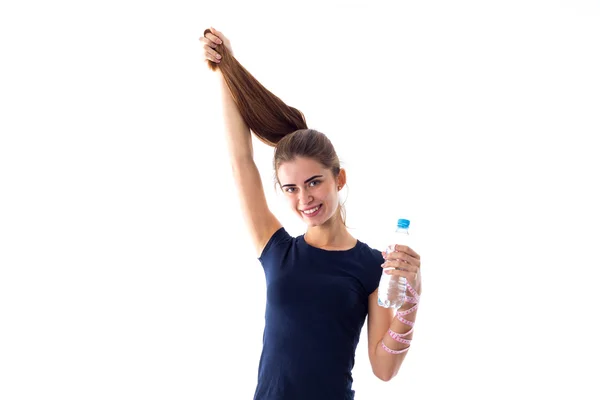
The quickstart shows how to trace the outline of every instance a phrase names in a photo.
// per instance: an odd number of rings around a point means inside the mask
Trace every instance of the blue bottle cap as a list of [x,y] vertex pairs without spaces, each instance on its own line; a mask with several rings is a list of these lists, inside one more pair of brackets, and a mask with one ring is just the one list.
[[397,223],[397,227],[406,229],[407,228],[408,228],[410,224],[410,220],[406,219],[398,219]]

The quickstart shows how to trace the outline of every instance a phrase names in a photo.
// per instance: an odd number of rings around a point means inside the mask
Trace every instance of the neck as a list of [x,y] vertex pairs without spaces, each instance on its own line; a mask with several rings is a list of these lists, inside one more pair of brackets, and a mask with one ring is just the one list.
[[348,231],[345,225],[343,224],[339,210],[338,211],[335,216],[322,225],[308,228],[304,236],[306,242],[316,247],[323,248],[332,248],[330,249],[353,247],[356,241]]

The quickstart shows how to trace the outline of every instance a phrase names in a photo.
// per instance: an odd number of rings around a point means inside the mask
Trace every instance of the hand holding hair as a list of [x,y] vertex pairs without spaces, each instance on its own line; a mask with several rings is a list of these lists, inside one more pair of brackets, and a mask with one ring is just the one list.
[[205,58],[208,62],[210,67],[214,70],[216,66],[215,64],[219,64],[225,55],[222,49],[223,45],[233,57],[233,51],[229,39],[227,39],[223,33],[212,27],[205,30],[203,36],[199,40],[203,45]]
[[267,89],[259,82],[237,61],[233,55],[230,42],[222,33],[211,27],[204,31],[204,35],[200,40],[203,44],[205,58],[210,68],[221,73],[227,85],[244,121],[260,141],[274,148],[282,138],[296,130],[308,128],[303,113],[299,110],[287,104]]

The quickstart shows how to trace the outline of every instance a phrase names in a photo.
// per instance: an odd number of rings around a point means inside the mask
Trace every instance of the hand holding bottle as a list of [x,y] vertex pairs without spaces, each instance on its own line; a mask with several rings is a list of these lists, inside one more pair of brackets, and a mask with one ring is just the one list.
[[421,292],[420,255],[408,246],[399,244],[391,245],[390,248],[391,252],[381,252],[386,261],[381,265],[384,269],[383,273],[394,276],[401,276],[406,278],[408,283],[420,294]]
[[404,305],[406,300],[412,301],[413,298],[407,297],[407,289],[411,293],[418,290],[420,293],[420,274],[418,274],[420,266],[420,256],[410,248],[409,244],[412,244],[412,236],[409,232],[410,220],[403,218],[397,220],[392,242],[396,243],[391,245],[386,245],[386,249],[382,254],[385,262],[381,265],[383,269],[378,288],[378,304],[385,308],[390,308],[399,309]]

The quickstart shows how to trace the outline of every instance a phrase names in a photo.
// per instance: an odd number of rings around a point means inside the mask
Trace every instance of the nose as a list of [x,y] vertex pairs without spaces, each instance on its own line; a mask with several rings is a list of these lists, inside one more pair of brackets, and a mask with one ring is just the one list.
[[309,203],[313,201],[313,196],[306,190],[301,189],[299,192],[298,199],[299,197],[300,204],[305,205],[311,204]]

